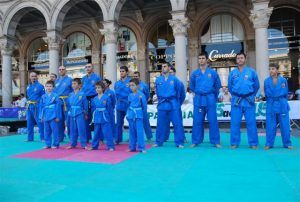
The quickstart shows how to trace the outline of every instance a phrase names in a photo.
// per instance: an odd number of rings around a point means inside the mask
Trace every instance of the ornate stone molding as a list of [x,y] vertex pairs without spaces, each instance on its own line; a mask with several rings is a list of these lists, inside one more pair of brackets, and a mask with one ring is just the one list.
[[104,22],[103,25],[104,23],[104,29],[100,29],[101,34],[104,35],[105,39],[105,43],[117,43],[118,31],[118,26],[113,22],[107,22],[109,23]]
[[190,22],[189,22],[188,18],[184,17],[185,18],[177,19],[172,19],[168,21],[173,30],[173,34],[174,36],[178,35],[182,35],[186,36],[187,34],[187,30],[190,26]]
[[269,7],[267,8],[255,9],[251,10],[250,19],[253,23],[255,29],[262,28],[267,28],[269,24],[269,20],[273,10],[273,7]]
[[3,55],[12,56],[13,51],[15,48],[15,40],[11,38],[7,37],[1,37],[0,40],[0,44],[1,54]]
[[61,35],[54,31],[48,31],[47,33],[47,37],[43,37],[43,39],[47,44],[48,42],[48,49],[51,50],[58,50],[59,52],[61,44],[65,41],[62,37]]

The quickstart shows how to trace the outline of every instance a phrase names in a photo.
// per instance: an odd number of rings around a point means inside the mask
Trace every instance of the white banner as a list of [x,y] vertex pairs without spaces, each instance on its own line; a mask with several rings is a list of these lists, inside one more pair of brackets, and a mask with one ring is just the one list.
[[[222,102],[224,103],[217,103],[217,113],[218,119],[220,122],[225,121],[230,121],[230,117],[231,105],[230,103],[226,103]],[[183,121],[183,125],[186,126],[192,126],[193,120],[193,105],[189,104],[184,104],[183,106],[182,104]],[[290,118],[294,120],[299,119],[300,119],[300,101],[289,101],[290,109],[291,107],[290,114]],[[265,120],[266,118],[266,103],[264,102],[257,102],[256,105],[256,119],[260,121],[261,120]],[[148,113],[150,121],[150,125],[152,126],[156,126],[157,118],[157,106],[155,105],[148,105]],[[126,120],[124,125],[128,126],[128,124]]]

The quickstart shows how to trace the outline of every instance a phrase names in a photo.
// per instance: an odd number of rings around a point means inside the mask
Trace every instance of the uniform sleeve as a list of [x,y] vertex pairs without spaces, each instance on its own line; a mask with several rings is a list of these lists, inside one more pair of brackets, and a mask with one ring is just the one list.
[[114,110],[116,103],[116,97],[114,92],[112,92],[110,96],[111,100],[110,101],[111,105],[113,108]]
[[38,116],[39,114],[38,118],[39,120],[43,119],[43,111],[44,105],[43,96],[42,96],[39,103],[38,108]]
[[95,111],[96,107],[94,97],[91,101],[91,109],[92,113]]
[[258,77],[256,72],[254,72],[254,78],[253,76],[254,80],[254,94],[256,95],[260,87],[260,85]]
[[222,87],[219,75],[215,72],[215,76],[214,89],[214,93],[216,98],[218,98],[220,88]]
[[150,92],[149,88],[147,84],[145,84],[145,86],[144,91],[146,92],[144,92],[146,100],[148,101],[150,97]]
[[181,106],[184,102],[186,95],[184,84],[181,82],[180,83],[180,93],[179,98],[180,104]]
[[56,118],[60,119],[61,121],[63,114],[63,109],[62,111],[63,106],[62,108],[63,102],[58,98],[60,97],[56,96],[56,103],[55,108]]
[[267,98],[272,96],[272,92],[271,94],[270,89],[268,83],[268,79],[265,79],[264,82],[264,91],[265,95]]
[[230,72],[228,79],[228,90],[232,95],[232,72]]
[[83,109],[86,115],[87,113],[88,115],[88,101],[86,97],[86,95],[83,95],[82,97],[83,101],[82,99],[83,103]]
[[108,96],[107,100],[106,107],[108,111],[108,112],[112,110],[112,102],[111,97]]
[[118,91],[117,86],[118,86],[118,82],[116,82],[114,86],[114,89],[116,100],[119,99]]
[[146,98],[143,94],[142,97],[141,103],[142,107],[142,108],[144,112],[147,112],[147,103]]
[[280,90],[281,88],[280,95],[278,96],[283,97],[288,97],[288,84],[286,79],[284,78],[283,79],[283,83],[282,81],[281,86]]
[[190,84],[189,82],[190,86],[190,90],[193,92],[195,92],[195,80],[194,73],[192,73],[190,77]]

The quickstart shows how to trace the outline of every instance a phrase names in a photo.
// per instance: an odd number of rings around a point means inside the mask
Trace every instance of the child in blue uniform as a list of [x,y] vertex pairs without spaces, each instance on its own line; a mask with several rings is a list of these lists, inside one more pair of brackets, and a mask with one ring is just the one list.
[[126,66],[121,66],[120,69],[120,80],[119,80],[115,83],[114,88],[116,96],[117,101],[116,105],[117,115],[117,129],[116,131],[117,135],[116,140],[116,144],[122,143],[123,139],[123,133],[124,119],[126,115],[126,112],[128,108],[128,96],[131,92],[129,85],[130,77],[128,77],[128,67]]
[[74,92],[72,92],[67,100],[68,109],[69,109],[68,113],[70,122],[70,129],[71,143],[69,147],[67,147],[67,149],[71,149],[76,147],[77,145],[78,136],[80,137],[80,141],[81,145],[82,148],[87,149],[86,144],[87,144],[86,125],[86,121],[88,118],[88,102],[84,93],[80,90],[81,84],[81,79],[79,78],[75,78],[72,82],[72,87]]
[[36,122],[38,126],[39,127],[40,139],[42,141],[44,141],[44,127],[43,123],[40,122],[39,117],[39,102],[42,96],[45,92],[44,90],[44,86],[38,82],[37,76],[37,72],[31,72],[30,75],[30,83],[27,88],[27,105],[28,107],[26,116],[27,122],[27,128],[28,134],[26,142],[27,141],[34,141],[34,126]]
[[57,149],[59,146],[59,124],[58,124],[62,117],[62,104],[57,94],[52,92],[54,87],[54,82],[50,80],[46,82],[45,86],[46,90],[46,94],[43,95],[40,102],[40,119],[44,124],[45,146],[46,144],[45,148],[51,148]]
[[206,115],[209,123],[209,135],[210,143],[219,149],[221,147],[220,142],[220,135],[217,117],[216,106],[219,89],[221,88],[221,84],[220,79],[216,71],[210,68],[207,63],[208,61],[208,57],[206,53],[201,53],[198,58],[200,66],[197,70],[193,71],[190,78],[190,87],[191,91],[195,93],[194,102],[193,100],[194,107],[193,118],[192,139],[192,143],[191,147],[195,147],[203,142],[204,138],[204,123]]
[[276,126],[279,121],[283,145],[283,147],[290,149],[294,148],[291,146],[290,133],[290,125],[289,112],[290,108],[288,102],[288,87],[287,80],[278,74],[278,65],[273,65],[275,66],[270,67],[270,77],[266,78],[264,82],[264,90],[266,98],[266,102],[267,106],[266,111],[266,140],[265,151],[273,147],[276,135]]
[[105,89],[104,94],[106,94],[110,99],[110,103],[109,112],[110,124],[112,128],[112,132],[114,140],[117,138],[116,129],[115,113],[116,99],[115,93],[111,88],[110,90],[111,81],[107,79],[104,79],[103,82],[105,86]]
[[231,71],[228,80],[228,89],[232,96],[231,103],[231,123],[230,127],[231,135],[231,148],[234,149],[238,147],[240,143],[240,124],[244,114],[247,127],[248,143],[252,149],[257,149],[258,143],[258,138],[256,122],[255,105],[255,96],[259,88],[259,81],[256,73],[254,69],[246,66],[246,56],[243,52],[236,55],[236,60],[238,67]]
[[138,151],[143,153],[147,152],[145,150],[144,133],[143,120],[145,111],[147,111],[147,104],[145,96],[141,91],[138,91],[139,80],[137,79],[131,79],[130,82],[130,88],[132,92],[128,97],[129,106],[126,115],[126,117],[129,123],[129,151],[131,152]]
[[89,149],[92,150],[97,150],[99,146],[99,141],[101,140],[105,140],[107,148],[110,151],[114,151],[114,146],[112,130],[110,122],[110,116],[109,114],[111,105],[110,103],[110,99],[107,95],[103,93],[105,89],[105,84],[101,81],[100,81],[96,83],[96,90],[98,94],[97,96],[93,98],[91,102],[92,116],[92,123],[94,123],[94,136],[92,142],[92,148]]

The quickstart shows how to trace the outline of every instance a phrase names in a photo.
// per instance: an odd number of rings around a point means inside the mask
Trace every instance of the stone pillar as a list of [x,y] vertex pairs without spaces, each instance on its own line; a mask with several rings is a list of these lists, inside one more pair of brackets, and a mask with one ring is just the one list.
[[54,73],[58,75],[58,68],[60,65],[60,49],[61,45],[63,42],[63,40],[61,36],[57,31],[53,30],[47,32],[47,37],[42,38],[48,43],[49,55],[49,74],[52,73]]
[[178,12],[172,12],[172,20],[169,20],[169,23],[173,30],[173,34],[175,39],[175,63],[177,74],[177,75],[181,81],[182,81],[185,86],[187,85],[187,37],[187,29],[190,25],[188,19],[185,15],[185,11],[180,11]]
[[147,66],[146,53],[147,47],[146,49],[146,44],[138,44],[137,47],[138,47],[137,54],[137,61],[138,71],[140,72],[140,76],[142,81],[149,82],[148,79],[148,71]]
[[12,57],[13,49],[15,44],[14,41],[6,37],[4,38],[2,38],[0,42],[1,47],[2,63],[2,107],[11,107],[13,93],[12,95]]
[[94,68],[94,72],[98,74],[99,75],[101,75],[102,72],[100,70],[100,50],[99,50],[95,49],[97,50],[92,50],[92,63]]
[[255,30],[255,38],[256,60],[256,68],[258,75],[260,83],[261,88],[261,92],[263,92],[263,88],[264,80],[269,74],[269,65],[268,44],[268,35],[267,31],[269,23],[269,19],[273,9],[268,7],[268,2],[261,2],[259,3],[254,3],[253,6],[253,10],[251,10],[251,13],[250,18],[253,23]]
[[104,35],[105,39],[105,44],[107,49],[106,60],[106,64],[104,67],[104,71],[107,78],[112,81],[112,86],[117,80],[117,66],[116,62],[117,42],[118,31],[118,27],[116,23],[112,21],[106,21],[108,22],[103,22],[104,29],[100,29],[101,34]]
[[25,55],[20,55],[19,64],[19,69],[20,85],[20,92],[25,94],[26,93],[27,79],[26,66],[26,62],[24,56]]
[[198,62],[199,46],[199,42],[197,38],[191,38],[189,41],[189,70],[191,75],[192,71],[197,69],[199,65]]

